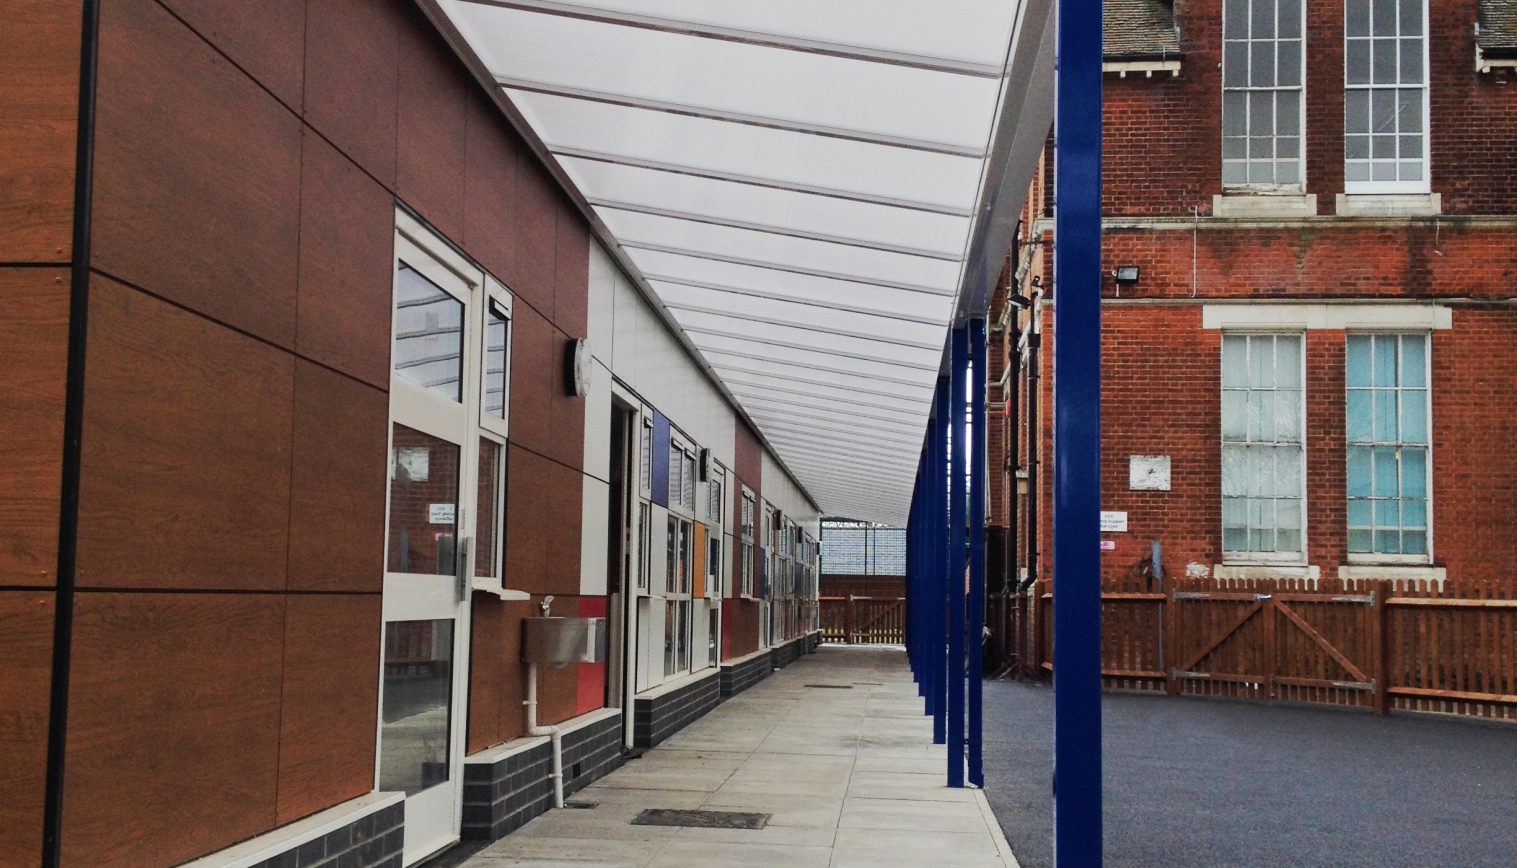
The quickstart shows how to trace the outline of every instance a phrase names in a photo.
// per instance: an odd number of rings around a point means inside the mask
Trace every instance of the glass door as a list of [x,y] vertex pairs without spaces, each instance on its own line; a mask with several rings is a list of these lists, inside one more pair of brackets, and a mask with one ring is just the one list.
[[460,829],[470,595],[473,587],[499,585],[504,481],[505,419],[510,307],[505,290],[486,286],[486,275],[400,213],[395,248],[389,485],[383,602],[384,634],[376,785],[379,790],[406,793],[404,860],[409,865],[457,841]]

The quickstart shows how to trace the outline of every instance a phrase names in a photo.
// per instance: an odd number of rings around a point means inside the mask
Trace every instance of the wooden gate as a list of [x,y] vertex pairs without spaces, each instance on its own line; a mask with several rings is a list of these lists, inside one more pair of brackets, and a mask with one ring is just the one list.
[[1172,645],[1170,692],[1269,700],[1275,699],[1367,707],[1374,705],[1380,624],[1373,594],[1321,594],[1282,592],[1175,591],[1170,594],[1167,630]]
[[876,598],[851,595],[847,597],[820,597],[822,632],[823,642],[842,644],[903,644],[905,640],[904,622],[905,612],[905,598]]

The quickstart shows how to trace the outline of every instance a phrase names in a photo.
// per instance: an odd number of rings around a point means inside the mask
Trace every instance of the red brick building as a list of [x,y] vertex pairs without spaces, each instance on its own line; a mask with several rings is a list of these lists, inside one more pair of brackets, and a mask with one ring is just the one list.
[[[1102,509],[1113,512],[1102,564],[1108,581],[1143,570],[1157,541],[1165,573],[1230,580],[1284,577],[1404,580],[1453,586],[1509,572],[1517,558],[1517,435],[1509,424],[1517,378],[1517,244],[1517,4],[1506,0],[1348,0],[1339,4],[1291,0],[1122,0],[1106,4]],[[1051,148],[992,315],[991,353],[991,596],[1052,576],[1053,273]]]

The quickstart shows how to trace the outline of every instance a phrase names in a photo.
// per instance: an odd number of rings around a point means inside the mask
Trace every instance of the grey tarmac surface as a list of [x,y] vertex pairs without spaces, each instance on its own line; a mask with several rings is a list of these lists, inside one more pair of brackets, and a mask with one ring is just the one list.
[[[1108,693],[1103,700],[1106,864],[1110,866],[1378,866],[1452,866],[1474,868],[1517,866],[1517,726],[1218,700]],[[1051,867],[1052,690],[1045,685],[987,681],[984,708],[986,796],[1023,868]]]

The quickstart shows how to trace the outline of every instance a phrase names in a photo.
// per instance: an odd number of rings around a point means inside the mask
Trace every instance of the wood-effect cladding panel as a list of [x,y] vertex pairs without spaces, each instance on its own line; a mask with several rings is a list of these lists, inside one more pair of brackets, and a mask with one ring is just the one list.
[[722,608],[724,633],[725,659],[732,659],[744,656],[758,650],[759,630],[759,602],[739,598],[725,600]]
[[305,120],[383,184],[393,188],[396,179],[397,99],[399,28],[405,18],[401,0],[307,0]]
[[82,458],[77,581],[80,587],[212,589],[281,591],[285,589],[288,552],[293,356],[110,280],[98,276],[92,281]]
[[280,722],[277,824],[292,822],[373,789],[380,661],[381,596],[377,595],[324,595],[294,594],[287,598],[284,632],[284,659]]
[[462,238],[466,160],[466,128],[469,100],[475,86],[456,58],[420,11],[411,5],[400,35],[397,142],[397,193],[445,235],[456,240]]
[[266,831],[274,826],[280,725],[280,678],[285,601],[283,594],[135,594],[83,592],[76,599],[61,859],[65,865],[162,866],[195,858]]
[[556,245],[555,290],[555,324],[572,337],[585,337],[588,329],[590,231],[583,218],[566,204],[560,209]]
[[515,269],[516,283],[512,286],[516,293],[546,317],[554,316],[557,230],[559,209],[568,207],[551,176],[534,158],[524,159],[517,181],[517,207],[514,213],[519,267]]
[[472,607],[469,689],[469,716],[465,753],[473,754],[524,734],[525,665],[521,663],[521,619],[537,614],[534,601],[504,601],[482,594],[475,594]]
[[385,512],[387,427],[389,410],[386,393],[306,361],[296,361],[290,479],[289,536],[289,589],[297,590],[381,592],[382,588]]
[[541,589],[545,580],[549,558],[546,528],[552,472],[552,462],[513,442],[508,448],[504,565],[503,582],[507,588],[533,591]]
[[0,320],[0,370],[25,374],[11,377],[0,391],[0,461],[8,471],[0,476],[0,585],[51,586],[55,583],[66,375],[70,271],[62,268],[0,268],[0,307],[7,312]]
[[513,441],[576,470],[583,468],[586,399],[568,394],[565,370],[571,341],[534,307],[518,304],[514,309],[511,390],[511,435]]
[[560,445],[554,442],[560,435],[554,429],[556,414],[555,404],[564,393],[562,366],[562,338],[547,319],[534,307],[518,304],[513,308],[510,397],[511,437],[513,442],[544,455],[554,455]]
[[578,594],[580,577],[580,536],[583,491],[582,474],[513,443],[509,448],[504,584],[509,588],[531,592],[569,595]]
[[40,864],[49,705],[49,698],[54,619],[54,595],[50,592],[0,591],[0,641],[3,645],[5,665],[0,666],[0,755],[6,759],[0,763],[0,865],[26,868]]
[[[734,426],[733,455],[733,471],[741,483],[748,487],[756,498],[762,498],[763,493],[759,485],[763,483],[763,445],[759,441],[759,435],[740,418]],[[742,516],[742,501],[738,501],[739,509],[733,516]],[[762,522],[763,516],[753,519]],[[740,489],[736,489],[740,496]]]
[[294,345],[301,145],[299,119],[153,0],[116,0],[102,6],[95,167],[92,267],[285,348]]
[[516,198],[523,146],[493,103],[484,94],[476,92],[469,101],[466,131],[466,149],[463,244],[486,269],[509,287],[515,287],[520,244],[515,228]]
[[0,262],[68,262],[71,252],[78,83],[83,5],[79,0],[0,0],[0,119]]
[[501,718],[501,690],[506,677],[505,666],[510,659],[506,652],[503,639],[508,603],[491,595],[474,594],[471,601],[469,695],[465,748],[466,755],[476,753],[498,743]]
[[303,132],[297,337],[296,350],[302,355],[383,389],[388,389],[393,286],[392,275],[395,212],[393,195],[309,128]]
[[300,108],[303,88],[306,0],[261,0],[251,3],[241,0],[161,0],[200,34],[283,102],[296,110]]

